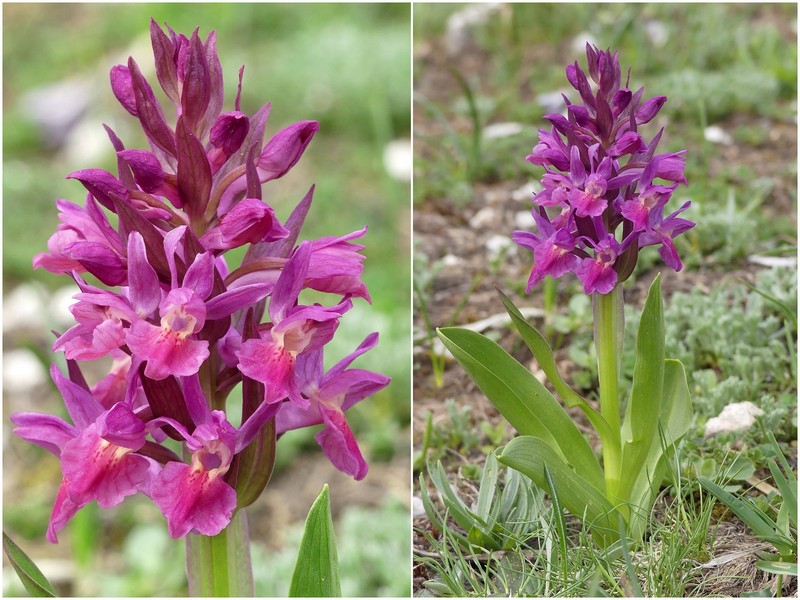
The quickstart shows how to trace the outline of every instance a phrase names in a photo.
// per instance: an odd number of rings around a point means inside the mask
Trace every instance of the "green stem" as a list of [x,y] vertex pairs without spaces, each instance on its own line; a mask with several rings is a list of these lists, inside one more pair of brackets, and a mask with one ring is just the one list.
[[622,294],[622,286],[617,286],[608,295],[597,294],[593,295],[594,307],[595,337],[598,365],[598,373],[600,388],[600,412],[608,424],[614,439],[602,439],[604,468],[606,484],[606,494],[609,499],[614,500],[619,488],[621,461],[619,390],[619,381],[624,325]]
[[245,510],[239,510],[233,517],[228,527],[216,536],[208,536],[193,534],[187,535],[187,571],[189,586],[189,594],[194,597],[253,597],[254,591],[249,545],[249,535]]

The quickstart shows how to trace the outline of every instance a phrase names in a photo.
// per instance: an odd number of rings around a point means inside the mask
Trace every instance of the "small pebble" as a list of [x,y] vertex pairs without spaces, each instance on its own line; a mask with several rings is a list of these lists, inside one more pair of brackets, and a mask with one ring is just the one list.
[[726,145],[731,145],[733,141],[732,137],[720,127],[715,125],[705,127],[704,136],[707,141],[717,144]]
[[47,378],[43,365],[32,351],[24,348],[18,348],[3,353],[3,387],[6,392],[14,394],[23,394],[28,393],[36,387],[46,382]]
[[412,513],[414,519],[421,518],[426,518],[426,514],[423,503],[421,498],[417,496],[413,496],[412,501]]
[[383,161],[384,167],[389,175],[393,178],[397,180],[406,182],[411,180],[412,174],[413,157],[411,149],[411,145],[409,139],[399,139],[391,141],[385,148],[383,155]]
[[46,312],[43,300],[43,292],[40,286],[35,284],[22,284],[13,289],[5,298],[3,304],[3,319],[6,332],[18,330],[40,330],[45,327],[45,320]]
[[661,21],[655,20],[650,20],[645,23],[644,26],[645,33],[652,45],[657,48],[661,48],[664,47],[668,40],[668,30]]
[[535,220],[531,212],[532,211],[521,211],[514,214],[514,222],[516,227],[521,230],[530,231],[534,230],[535,224]]
[[601,47],[596,37],[590,33],[586,32],[582,32],[572,39],[571,45],[572,53],[585,56],[586,46],[587,42],[591,45]]
[[441,264],[446,267],[449,267],[461,265],[464,262],[462,258],[452,254],[446,254],[441,260]]
[[512,192],[511,196],[514,201],[531,203],[530,202],[540,186],[538,183],[530,182]]
[[496,213],[492,207],[487,206],[479,210],[469,221],[470,226],[476,229],[486,227],[492,225],[495,220]]
[[512,252],[511,251],[516,247],[510,237],[502,235],[493,235],[487,239],[485,246],[488,252],[490,262],[497,259],[503,254]]
[[537,95],[536,102],[547,113],[560,113],[566,111],[566,106],[561,91],[554,91],[552,92],[547,92]]
[[718,434],[748,429],[754,424],[756,416],[764,414],[763,410],[750,402],[741,402],[727,405],[718,416],[708,420],[705,427],[704,437],[708,438]]
[[49,311],[55,325],[62,329],[70,327],[75,324],[75,319],[72,313],[70,312],[69,307],[77,301],[73,298],[80,290],[73,285],[63,287],[56,291],[51,298],[48,304]]
[[523,131],[523,125],[515,122],[505,122],[503,123],[497,123],[486,126],[483,130],[483,137],[486,139],[500,139],[517,135]]
[[447,21],[445,37],[445,47],[448,54],[454,56],[459,54],[466,50],[472,40],[472,29],[478,26],[486,24],[495,13],[499,13],[504,7],[501,3],[494,2],[470,5],[450,15]]

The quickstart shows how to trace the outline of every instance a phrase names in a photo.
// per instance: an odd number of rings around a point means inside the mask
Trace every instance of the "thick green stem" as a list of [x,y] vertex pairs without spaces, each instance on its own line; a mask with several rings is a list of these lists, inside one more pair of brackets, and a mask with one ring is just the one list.
[[595,330],[595,342],[597,354],[600,391],[600,411],[610,428],[613,439],[602,439],[603,457],[607,498],[614,500],[618,491],[620,478],[621,459],[619,388],[619,381],[624,325],[624,318],[621,286],[617,286],[608,295],[597,294],[593,295]]
[[214,537],[192,534],[187,535],[187,571],[189,586],[189,594],[194,597],[250,597],[254,596],[249,536],[245,510],[239,510],[234,516],[227,528]]

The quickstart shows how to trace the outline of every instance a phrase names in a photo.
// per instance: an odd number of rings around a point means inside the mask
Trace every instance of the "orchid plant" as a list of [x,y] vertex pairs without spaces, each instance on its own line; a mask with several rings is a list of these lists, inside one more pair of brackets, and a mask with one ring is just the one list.
[[[53,415],[25,412],[12,414],[16,434],[59,457],[63,476],[45,537],[52,542],[80,509],[93,501],[108,509],[139,493],[149,497],[164,515],[170,537],[187,539],[189,590],[193,595],[249,595],[253,593],[245,508],[257,500],[269,482],[275,462],[277,439],[287,431],[322,424],[316,440],[336,468],[360,481],[368,469],[344,414],[352,405],[388,386],[389,377],[350,365],[379,342],[372,332],[355,350],[326,371],[322,354],[356,298],[371,302],[362,274],[364,228],[342,236],[297,242],[312,202],[313,186],[282,224],[262,195],[262,185],[285,175],[297,163],[320,126],[314,121],[295,122],[263,143],[270,103],[248,116],[241,108],[242,67],[233,109],[223,113],[223,78],[213,30],[203,41],[196,30],[188,37],[151,21],[150,30],[157,80],[175,112],[172,124],[134,58],[110,69],[111,88],[124,109],[140,122],[150,149],[128,149],[107,125],[106,131],[117,156],[117,174],[92,168],[69,174],[89,191],[84,206],[58,199],[60,223],[45,252],[33,258],[33,267],[73,277],[80,290],[70,308],[76,323],[56,338],[53,349],[65,353],[67,373],[54,364],[50,374],[63,398],[71,423]],[[80,363],[104,359],[108,373],[94,382],[85,377]],[[331,305],[304,304],[299,295],[307,289],[332,295]],[[241,264],[228,264],[227,251],[246,247]],[[228,406],[229,393],[241,383],[241,406]],[[242,417],[238,426],[231,423],[230,410]]]
[[545,115],[552,129],[539,131],[539,141],[526,161],[545,167],[541,191],[534,196],[532,210],[538,232],[515,231],[513,241],[532,252],[535,261],[527,286],[527,293],[547,276],[555,278],[574,272],[593,302],[599,381],[599,411],[563,380],[548,343],[504,294],[500,294],[508,314],[552,386],[567,407],[580,407],[602,442],[602,466],[586,439],[550,391],[498,345],[477,333],[457,328],[440,329],[440,338],[491,401],[521,435],[499,450],[497,460],[529,477],[575,515],[584,518],[597,541],[605,547],[625,533],[634,539],[642,535],[648,514],[666,474],[676,442],[686,433],[692,422],[692,408],[684,368],[678,360],[665,359],[660,274],[651,285],[639,327],[632,390],[622,415],[619,384],[624,322],[622,283],[631,276],[641,249],[655,244],[666,265],[677,271],[682,267],[673,240],[695,224],[678,216],[690,206],[690,201],[665,217],[665,208],[678,184],[684,184],[685,151],[656,154],[663,128],[647,143],[638,129],[655,118],[667,98],[663,96],[643,100],[644,88],[629,90],[630,72],[623,87],[618,55],[586,44],[588,75],[576,62],[566,68],[567,79],[580,96],[580,103],[571,103],[565,95],[566,113]]

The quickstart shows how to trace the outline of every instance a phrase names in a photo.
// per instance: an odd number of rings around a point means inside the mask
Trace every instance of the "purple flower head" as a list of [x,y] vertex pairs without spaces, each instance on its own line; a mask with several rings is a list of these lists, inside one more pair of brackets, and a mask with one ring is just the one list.
[[[140,123],[149,148],[127,148],[110,128],[105,128],[116,159],[117,173],[91,168],[69,174],[89,193],[84,207],[58,199],[60,223],[45,252],[35,255],[33,267],[71,276],[80,288],[70,309],[76,323],[58,336],[52,349],[66,354],[69,377],[53,366],[52,375],[73,423],[51,415],[23,412],[12,414],[16,434],[54,454],[61,460],[62,478],[46,538],[52,542],[80,508],[94,501],[106,509],[141,491],[164,513],[170,536],[217,535],[227,526],[236,510],[255,501],[268,482],[274,464],[276,435],[289,429],[325,424],[316,439],[335,467],[361,480],[368,470],[343,413],[354,404],[386,387],[389,377],[347,366],[377,343],[377,333],[325,374],[322,368],[322,354],[356,297],[371,302],[362,277],[365,227],[348,234],[301,241],[302,228],[311,207],[313,186],[282,224],[273,206],[265,201],[261,186],[287,174],[301,158],[320,126],[310,119],[285,126],[267,138],[270,103],[249,114],[241,105],[243,66],[235,100],[225,105],[222,68],[216,49],[216,33],[181,35],[152,21],[150,27],[156,78],[167,100],[163,106],[134,58],[110,69],[111,90],[125,111]],[[227,418],[230,391],[242,385],[242,423],[236,428]],[[88,383],[77,361],[106,360],[106,370]],[[300,302],[304,289],[334,296],[325,305]],[[227,251],[244,247],[240,264],[233,264]],[[169,437],[182,447],[177,453],[164,444]]]
[[[566,68],[567,79],[580,96],[581,104],[573,104],[566,98],[566,116],[555,114],[546,115],[552,126],[551,131],[539,130],[539,141],[525,160],[545,168],[541,192],[535,195],[533,211],[539,234],[514,231],[513,240],[534,253],[534,264],[528,284],[527,291],[546,276],[559,277],[568,272],[574,272],[582,282],[586,293],[606,294],[630,275],[640,248],[649,245],[662,245],[659,251],[668,266],[680,271],[681,266],[673,241],[676,236],[693,227],[693,223],[675,216],[689,206],[688,202],[678,211],[665,219],[664,210],[678,184],[685,184],[685,150],[667,154],[654,154],[663,130],[646,144],[638,129],[655,118],[666,100],[664,96],[643,100],[644,87],[632,92],[622,81],[618,55],[586,44],[588,76],[576,62]],[[545,211],[546,207],[558,207],[559,213],[551,219]]]

